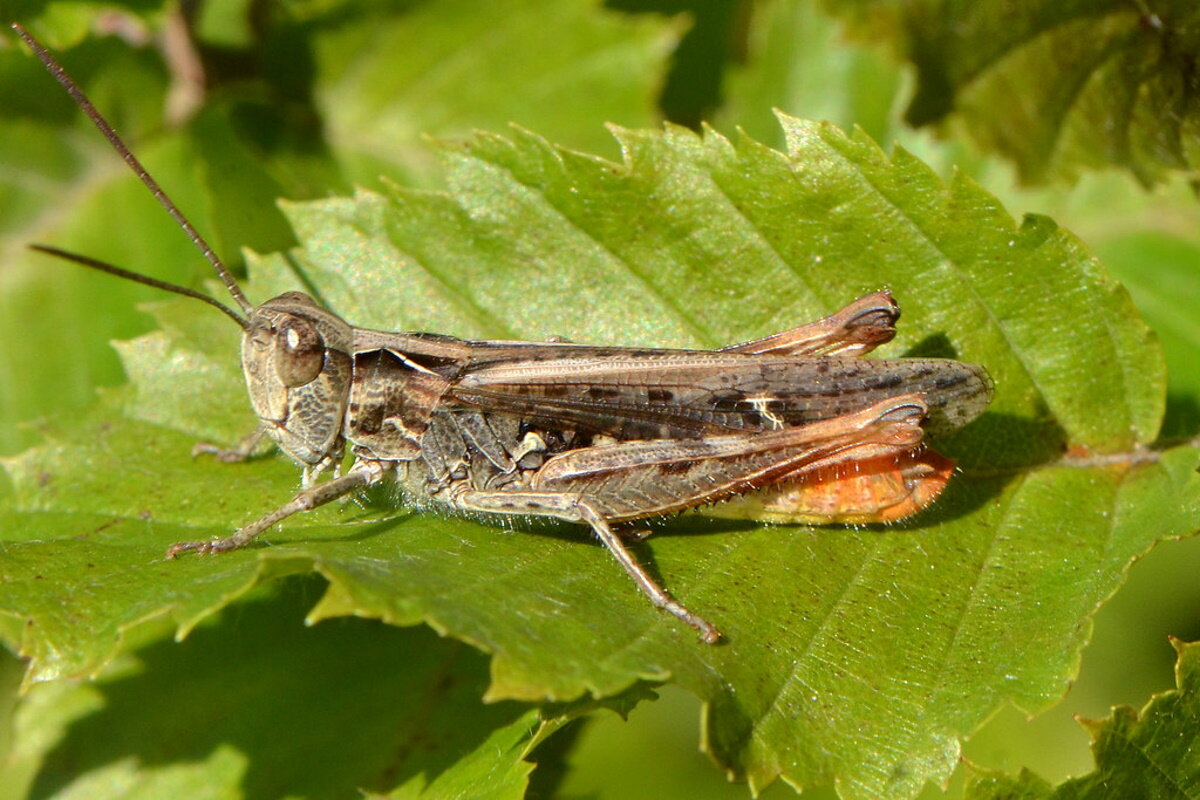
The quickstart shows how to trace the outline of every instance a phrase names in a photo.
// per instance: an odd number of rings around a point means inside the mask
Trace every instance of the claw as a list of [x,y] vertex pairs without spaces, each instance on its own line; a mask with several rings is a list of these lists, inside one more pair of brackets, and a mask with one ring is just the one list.
[[191,541],[189,542],[178,542],[169,547],[165,555],[166,560],[173,560],[182,553],[189,552],[195,552],[200,555],[206,555],[214,552],[213,545],[216,543],[212,541]]

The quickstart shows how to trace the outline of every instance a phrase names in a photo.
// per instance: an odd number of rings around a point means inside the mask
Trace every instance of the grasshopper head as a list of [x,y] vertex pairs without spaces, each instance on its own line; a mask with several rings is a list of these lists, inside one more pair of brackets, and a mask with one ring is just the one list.
[[344,411],[350,389],[352,328],[344,321],[301,292],[288,292],[263,303],[250,314],[242,345],[242,365],[251,402],[267,433],[286,452],[301,464],[314,465],[339,451]]
[[12,26],[49,71],[69,93],[152,194],[189,237],[212,266],[241,312],[197,291],[127,270],[98,260],[45,245],[30,245],[33,249],[120,277],[203,301],[221,310],[244,330],[242,353],[243,368],[252,404],[265,430],[284,451],[303,464],[314,465],[340,453],[342,420],[350,388],[352,328],[340,318],[318,305],[310,296],[296,292],[285,293],[254,309],[235,279],[203,237],[163,191],[113,129],[54,58],[22,27],[14,22]]

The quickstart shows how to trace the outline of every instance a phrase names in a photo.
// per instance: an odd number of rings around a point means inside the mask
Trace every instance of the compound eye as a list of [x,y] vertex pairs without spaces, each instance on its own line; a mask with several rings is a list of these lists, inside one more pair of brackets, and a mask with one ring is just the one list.
[[278,346],[275,352],[275,370],[280,381],[288,388],[295,388],[309,383],[316,379],[321,372],[324,365],[325,346],[322,337],[310,323],[298,317],[290,317],[277,329],[277,338]]

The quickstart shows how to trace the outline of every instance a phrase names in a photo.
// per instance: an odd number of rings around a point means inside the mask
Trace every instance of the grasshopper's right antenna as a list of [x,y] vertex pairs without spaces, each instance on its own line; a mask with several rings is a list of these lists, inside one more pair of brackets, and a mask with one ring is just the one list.
[[242,311],[249,315],[254,309],[226,267],[201,235],[169,198],[100,113],[96,109],[62,67],[19,23],[13,23],[12,27],[25,42],[53,76],[61,84],[158,201],[185,232],[213,267],[235,301]]

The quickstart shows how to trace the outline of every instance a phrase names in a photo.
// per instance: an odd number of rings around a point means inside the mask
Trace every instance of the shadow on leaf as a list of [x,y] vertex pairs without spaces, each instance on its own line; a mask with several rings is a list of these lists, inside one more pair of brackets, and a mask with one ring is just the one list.
[[232,748],[246,759],[239,787],[247,798],[291,796],[346,797],[360,788],[387,791],[419,775],[427,782],[478,746],[499,726],[514,722],[528,707],[511,701],[485,705],[479,700],[488,683],[488,659],[465,645],[439,637],[426,627],[400,628],[362,619],[329,620],[313,627],[298,625],[319,589],[313,580],[290,580],[273,596],[246,603],[180,642],[162,641],[137,652],[142,667],[137,673],[98,683],[105,707],[75,723],[47,759],[30,797],[50,797],[70,788],[80,776],[134,758],[141,770],[207,761],[220,748]]
[[1172,392],[1167,394],[1165,412],[1160,436],[1160,440],[1173,441],[1190,439],[1200,434],[1200,401],[1193,395],[1181,394]]

